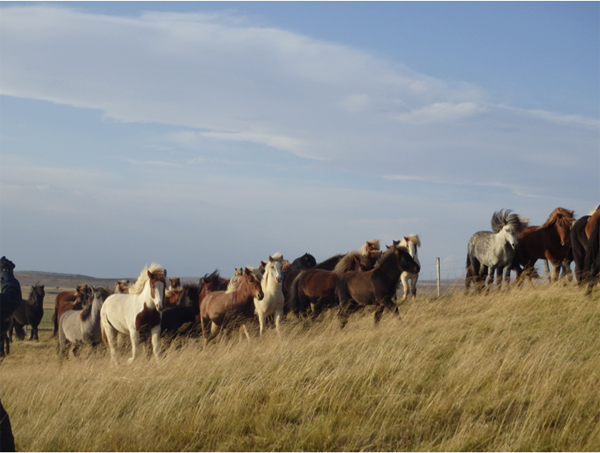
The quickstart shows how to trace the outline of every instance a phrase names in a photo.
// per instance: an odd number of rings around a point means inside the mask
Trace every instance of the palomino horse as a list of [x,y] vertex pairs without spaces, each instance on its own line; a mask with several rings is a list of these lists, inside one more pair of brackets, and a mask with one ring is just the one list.
[[[416,286],[418,281],[419,273],[410,273],[406,271],[403,271],[400,278],[403,288],[403,296],[401,300],[403,302],[407,300],[409,294],[412,294],[413,299],[416,298],[417,290]],[[415,261],[420,266],[420,262],[418,258],[417,248],[421,246],[420,240],[417,234],[406,236],[401,240],[399,245],[407,248],[411,256]],[[410,287],[409,284],[409,279],[410,281]]]
[[571,244],[571,248],[575,265],[575,275],[579,285],[588,280],[584,274],[585,258],[591,232],[600,215],[600,205],[587,215],[580,218],[574,223],[570,233]]
[[109,290],[99,287],[97,288],[91,287],[92,301],[82,310],[68,310],[60,317],[58,336],[58,350],[59,358],[63,358],[65,354],[68,342],[74,345],[73,353],[75,354],[78,343],[86,343],[93,346],[102,341],[100,322],[100,317],[101,307],[110,294]]
[[531,274],[538,259],[546,259],[552,264],[553,270],[551,280],[557,282],[561,265],[568,255],[570,250],[570,231],[575,220],[572,211],[559,207],[554,210],[543,225],[526,227],[518,236],[518,243],[514,257],[513,266],[516,270],[518,280],[524,275],[532,285]]
[[[204,299],[200,307],[201,324],[205,347],[210,339],[214,338],[220,328],[228,327],[235,323],[241,323],[248,339],[249,335],[244,322],[253,319],[255,311],[254,298],[261,300],[264,296],[260,283],[249,269],[245,268],[240,282],[236,289],[232,292],[220,291],[209,292]],[[211,324],[211,334],[209,339],[208,328],[209,321]]]
[[11,328],[11,340],[12,338],[12,328],[14,327],[16,335],[19,340],[23,340],[25,336],[24,326],[27,325],[31,326],[30,340],[39,340],[38,333],[38,327],[44,314],[43,305],[43,301],[45,294],[44,285],[36,285],[31,288],[30,294],[27,300],[23,299],[20,305],[13,314],[13,325]]
[[276,329],[277,333],[280,334],[280,322],[283,315],[284,301],[284,297],[282,288],[283,276],[282,268],[283,264],[283,258],[281,254],[277,253],[269,257],[268,262],[266,262],[264,274],[261,280],[261,286],[263,293],[263,298],[254,298],[255,311],[258,316],[260,328],[260,335],[262,335],[267,317],[274,316]]
[[65,292],[61,292],[56,296],[54,313],[52,318],[54,327],[53,335],[57,335],[60,318],[65,311],[73,309],[82,309],[84,303],[87,299],[90,291],[87,284],[81,284],[76,287],[75,293],[66,291]]
[[359,252],[351,252],[343,257],[332,270],[319,269],[315,268],[303,270],[298,274],[291,285],[289,297],[289,305],[298,313],[305,313],[310,307],[312,312],[312,319],[315,320],[322,310],[336,305],[335,289],[342,274],[348,271],[359,271],[361,263]]
[[406,247],[399,247],[399,242],[395,241],[386,251],[377,263],[374,269],[362,272],[352,271],[344,273],[340,278],[336,288],[336,295],[339,301],[340,310],[339,314],[342,329],[346,324],[349,313],[362,306],[371,305],[377,305],[374,320],[378,323],[385,307],[397,315],[397,307],[395,303],[396,289],[402,272],[419,273],[420,267],[410,255]]
[[[491,220],[492,231],[478,231],[469,239],[466,269],[465,292],[467,292],[471,283],[476,284],[477,290],[481,290],[485,286],[487,276],[489,275],[489,286],[493,284],[495,270],[497,272],[496,283],[500,287],[504,269],[512,264],[519,233],[528,225],[528,219],[524,219],[516,214],[511,214],[511,210],[501,210],[494,213]],[[507,284],[510,276],[508,273]]]
[[101,319],[102,337],[108,345],[113,363],[117,365],[116,351],[117,345],[117,337],[119,333],[129,335],[132,347],[132,355],[127,363],[132,363],[136,356],[140,339],[140,331],[150,331],[154,356],[158,361],[160,354],[161,311],[165,308],[166,271],[156,264],[152,264],[149,268],[145,267],[142,271],[135,284],[129,288],[129,294],[113,294],[106,299],[101,310]]

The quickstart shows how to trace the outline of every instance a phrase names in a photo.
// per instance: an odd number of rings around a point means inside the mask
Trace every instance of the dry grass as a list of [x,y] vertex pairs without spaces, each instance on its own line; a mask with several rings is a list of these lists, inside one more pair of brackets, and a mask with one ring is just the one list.
[[271,329],[265,338],[239,342],[236,335],[202,350],[200,343],[191,340],[167,349],[160,363],[144,357],[132,365],[113,368],[105,352],[87,353],[60,366],[55,356],[55,342],[46,331],[40,343],[13,343],[13,353],[0,365],[0,396],[12,422],[18,449],[32,451],[207,451],[356,451],[360,450],[509,451],[600,451],[600,298],[598,292],[588,299],[574,286],[515,290],[465,298],[460,292],[438,299],[426,297],[402,306],[400,321],[385,313],[380,325],[374,328],[371,312],[355,315],[342,332],[333,313],[308,328],[298,321],[287,322],[281,341]]

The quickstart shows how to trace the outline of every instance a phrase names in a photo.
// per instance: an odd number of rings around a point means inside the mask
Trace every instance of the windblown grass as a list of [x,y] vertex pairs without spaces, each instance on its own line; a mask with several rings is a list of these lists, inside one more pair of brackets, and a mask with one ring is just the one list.
[[60,365],[55,357],[55,340],[46,335],[39,344],[13,343],[13,353],[0,365],[0,397],[11,418],[18,449],[32,451],[200,451],[356,451],[360,450],[509,451],[600,451],[600,296],[585,298],[576,286],[552,286],[465,297],[459,292],[440,298],[424,298],[402,305],[400,321],[385,313],[380,326],[374,327],[371,311],[353,316],[342,331],[334,313],[326,314],[322,321],[307,326],[297,320],[286,322],[282,340],[271,329],[265,337],[239,342],[236,334],[203,350],[199,342],[191,340],[169,346],[159,364],[148,356],[115,369],[104,352],[85,353]]

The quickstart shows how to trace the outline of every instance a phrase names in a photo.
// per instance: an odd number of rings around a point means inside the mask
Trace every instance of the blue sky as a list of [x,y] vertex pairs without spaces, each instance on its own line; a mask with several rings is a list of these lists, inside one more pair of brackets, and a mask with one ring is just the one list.
[[99,277],[135,277],[144,265],[158,261],[174,276],[199,276],[218,268],[227,276],[238,266],[255,265],[277,251],[292,260],[308,251],[319,260],[358,248],[366,241],[377,237],[384,245],[407,234],[420,234],[423,278],[434,278],[435,258],[440,257],[445,278],[460,278],[471,234],[489,229],[492,212],[507,207],[540,225],[558,205],[575,211],[579,218],[600,203],[600,2],[77,2],[55,3],[1,2],[0,13],[0,252],[17,262],[17,269],[77,273]]

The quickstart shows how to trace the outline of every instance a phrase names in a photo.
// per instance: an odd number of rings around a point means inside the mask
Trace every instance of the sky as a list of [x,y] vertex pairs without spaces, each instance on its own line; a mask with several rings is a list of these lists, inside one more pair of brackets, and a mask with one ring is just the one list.
[[435,279],[435,261],[439,256],[443,278],[459,279],[463,274],[468,240],[476,231],[490,230],[493,211],[510,209],[540,226],[557,206],[573,210],[579,218],[600,204],[600,2],[0,2],[0,253],[15,261],[17,269],[79,274],[102,278],[136,277],[145,265],[159,262],[171,276],[197,277],[218,269],[227,277],[240,266],[254,266],[278,251],[290,261],[308,252],[321,261],[335,254],[358,250],[368,239],[380,239],[382,247],[411,233],[420,235],[421,279]]

